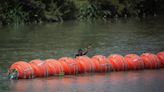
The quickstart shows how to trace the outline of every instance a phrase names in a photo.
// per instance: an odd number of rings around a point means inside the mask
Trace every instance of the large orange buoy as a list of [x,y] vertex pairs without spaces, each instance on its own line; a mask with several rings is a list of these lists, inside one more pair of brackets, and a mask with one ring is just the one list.
[[164,51],[157,53],[157,56],[160,61],[161,67],[162,68],[164,68]]
[[78,56],[76,59],[75,57],[76,64],[77,62],[78,69],[78,73],[84,73],[87,69],[86,70],[87,66],[86,68],[86,63],[81,60],[80,59]]
[[95,70],[95,65],[92,60],[92,59],[87,56],[83,56],[83,58],[80,58],[89,65],[90,68],[91,66],[90,70],[87,71],[89,72],[94,72]]
[[108,55],[108,59],[112,66],[112,70],[115,71],[119,71],[128,69],[127,68],[127,63],[125,61],[123,56],[118,54],[113,54],[109,56]]
[[77,65],[74,59],[69,57],[63,57],[58,60],[61,64],[63,67],[65,75],[66,74],[75,74],[75,73],[77,70]]
[[[46,59],[45,61],[48,68],[49,75],[59,75],[64,72],[63,67],[60,62],[54,59]],[[47,62],[51,62],[49,63],[47,65]]]
[[101,55],[96,55],[91,58],[93,62],[95,65],[95,71],[98,72],[105,72],[111,69],[111,65],[107,58],[105,56]]
[[37,59],[33,60],[32,59],[29,63],[33,69],[34,71],[34,76],[37,77],[41,77],[48,76],[47,73],[48,73],[45,65],[45,61]]
[[139,57],[141,57],[144,63],[144,67],[148,69],[151,69],[160,68],[160,62],[156,55],[151,53],[144,53]]
[[[61,69],[62,69],[60,65],[58,64],[59,62],[57,60],[53,59],[49,59],[45,60],[45,68],[46,66],[48,76],[55,75],[59,75],[57,74],[61,73]],[[56,62],[57,62],[57,63],[56,64]]]
[[15,71],[16,69],[17,74],[16,75],[17,78],[26,78],[24,79],[29,78],[33,78],[33,70],[29,63],[23,61],[19,61],[11,65],[10,70],[9,68],[9,73],[12,73],[14,69]]
[[78,68],[79,73],[88,72],[94,71],[94,65],[92,61],[89,57],[85,56],[78,56],[80,57],[76,57],[75,60],[77,62]]
[[124,57],[126,62],[127,62],[128,68],[130,70],[137,70],[145,68],[144,67],[144,63],[142,59],[140,58],[141,57],[135,54],[129,54]]

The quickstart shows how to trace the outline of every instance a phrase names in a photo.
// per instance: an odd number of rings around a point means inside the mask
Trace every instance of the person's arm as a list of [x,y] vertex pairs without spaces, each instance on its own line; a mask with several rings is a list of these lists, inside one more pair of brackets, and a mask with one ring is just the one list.
[[89,50],[88,49],[82,53],[84,54],[82,55],[86,55],[87,54]]
[[76,53],[75,58],[80,55],[78,53],[77,55]]

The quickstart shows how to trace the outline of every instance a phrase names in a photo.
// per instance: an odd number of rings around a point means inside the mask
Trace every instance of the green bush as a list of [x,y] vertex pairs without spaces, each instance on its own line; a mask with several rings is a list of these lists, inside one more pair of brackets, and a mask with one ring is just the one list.
[[19,23],[34,23],[51,22],[62,21],[70,19],[80,19],[84,20],[93,19],[103,19],[107,20],[108,18],[121,17],[139,16],[139,17],[151,15],[158,13],[162,13],[164,10],[164,6],[163,8],[164,1],[160,0],[0,0],[0,23],[6,25],[6,24]]
[[76,9],[73,2],[68,0],[4,0],[0,1],[0,20],[2,24],[8,24],[17,22],[18,23],[22,22],[27,23],[39,23],[44,21],[45,22],[63,21],[64,20],[74,18]]

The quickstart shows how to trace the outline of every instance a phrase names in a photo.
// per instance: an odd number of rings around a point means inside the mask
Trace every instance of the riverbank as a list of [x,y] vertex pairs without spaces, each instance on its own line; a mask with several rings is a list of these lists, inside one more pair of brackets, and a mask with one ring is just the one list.
[[107,20],[114,18],[123,17],[138,17],[155,16],[159,14],[163,13],[164,7],[163,8],[164,1],[162,0],[112,0],[1,0],[0,3],[0,24],[2,25],[15,24],[20,24],[25,23],[23,24],[40,23],[45,23],[50,22],[48,23],[57,22],[63,22],[63,21],[75,19],[76,20],[92,20],[96,19]]

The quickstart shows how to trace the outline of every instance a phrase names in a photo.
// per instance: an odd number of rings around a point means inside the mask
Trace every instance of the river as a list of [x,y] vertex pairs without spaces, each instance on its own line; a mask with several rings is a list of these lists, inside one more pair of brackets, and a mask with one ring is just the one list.
[[145,52],[149,52],[156,53],[160,51],[164,51],[164,16],[158,16],[154,17],[150,17],[142,19],[134,18],[120,19],[108,21],[89,21],[87,22],[69,21],[61,23],[48,23],[28,25],[16,26],[10,26],[0,27],[0,88],[0,92],[64,92],[164,92],[164,69],[153,70],[133,71],[129,71],[101,73],[89,74],[84,74],[76,76],[67,76],[67,75],[62,78],[55,77],[41,78],[32,79],[26,80],[7,80],[7,69],[15,62],[20,60],[29,61],[33,59],[46,59],[51,58],[58,59],[65,56],[74,57],[74,56],[79,48],[86,48],[90,44],[92,44],[92,48],[88,54],[89,57],[99,54],[107,56],[111,54],[116,53],[123,55],[134,53],[139,55]]

